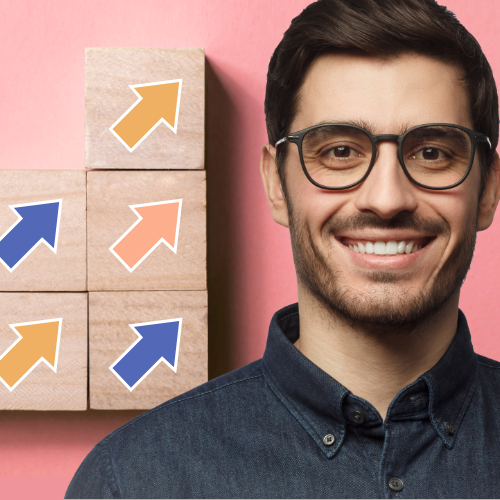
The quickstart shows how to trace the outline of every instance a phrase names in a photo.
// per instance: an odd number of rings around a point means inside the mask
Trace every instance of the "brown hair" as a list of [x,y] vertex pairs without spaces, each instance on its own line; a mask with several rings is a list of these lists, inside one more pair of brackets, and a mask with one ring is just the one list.
[[[346,52],[361,53],[381,57],[396,56],[406,52],[413,52],[459,65],[463,71],[463,81],[466,85],[474,129],[487,135],[493,147],[480,149],[481,169],[481,195],[489,168],[491,168],[499,137],[499,116],[497,91],[491,68],[478,42],[463,26],[451,11],[431,0],[319,0],[306,7],[292,22],[272,55],[268,70],[265,103],[266,124],[269,142],[273,145],[280,139],[291,133],[290,126],[298,110],[298,94],[307,70],[315,58],[323,53]],[[287,141],[277,148],[277,164],[282,184],[285,189],[284,167],[288,146]]]

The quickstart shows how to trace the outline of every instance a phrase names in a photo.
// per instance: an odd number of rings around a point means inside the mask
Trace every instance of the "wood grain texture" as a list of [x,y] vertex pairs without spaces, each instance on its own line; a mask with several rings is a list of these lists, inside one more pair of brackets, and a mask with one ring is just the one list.
[[39,245],[32,253],[11,272],[5,266],[0,264],[0,291],[86,291],[86,172],[80,171],[0,170],[0,236],[19,219],[9,205],[28,203],[58,199],[62,199],[60,223],[57,250],[56,254],[44,244]]
[[[88,48],[85,53],[85,163],[87,168],[124,169],[204,169],[205,59],[204,49],[198,48],[170,49],[138,48]],[[182,79],[182,86],[178,120],[177,133],[172,132],[166,125],[160,124],[131,154],[108,129],[139,99],[129,86],[133,85],[171,80]]]
[[2,354],[19,338],[8,325],[62,317],[62,324],[57,367],[56,373],[44,363],[40,363],[12,392],[0,383],[0,410],[87,410],[87,293],[20,293],[0,292],[0,354]]
[[[89,359],[90,409],[150,409],[207,381],[208,377],[207,308],[207,291],[159,291],[155,292],[142,291],[138,292],[89,292]],[[138,338],[129,324],[172,319],[182,317],[182,325],[178,356],[177,373],[164,363],[160,363],[133,391],[129,391],[109,368]]]
[[[112,290],[206,290],[206,188],[205,171],[119,171],[91,171],[87,173],[88,277],[89,291]],[[129,205],[158,202],[182,198],[182,206],[178,239],[177,254],[162,243],[131,273],[109,249],[138,219],[137,215],[130,209]]]

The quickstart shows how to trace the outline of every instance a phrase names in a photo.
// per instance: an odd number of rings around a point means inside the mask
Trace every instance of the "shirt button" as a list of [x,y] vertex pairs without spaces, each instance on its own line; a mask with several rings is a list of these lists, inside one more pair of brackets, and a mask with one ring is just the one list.
[[328,446],[334,445],[335,439],[334,435],[330,434],[327,434],[323,439],[324,444]]
[[392,477],[389,481],[388,483],[391,490],[391,491],[396,492],[400,492],[403,488],[403,483],[401,479],[394,477]]
[[449,435],[453,435],[455,431],[454,426],[450,423],[447,422],[445,428],[446,426],[446,431]]
[[358,410],[353,410],[350,414],[350,418],[357,424],[361,424],[363,423],[365,419],[365,415],[362,411]]

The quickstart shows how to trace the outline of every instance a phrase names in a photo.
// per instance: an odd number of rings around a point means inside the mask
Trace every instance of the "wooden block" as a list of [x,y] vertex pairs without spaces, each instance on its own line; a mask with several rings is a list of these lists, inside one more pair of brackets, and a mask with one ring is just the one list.
[[[0,377],[5,378],[14,387],[11,391],[4,382],[0,383],[0,410],[87,410],[87,293],[17,293],[1,292],[0,297],[0,373]],[[56,367],[56,372],[43,361],[39,362],[24,378],[17,378],[40,359],[40,351],[33,347],[33,338],[26,334],[26,328],[18,327],[23,338],[13,347],[19,337],[9,325],[52,320],[62,318],[60,325],[60,333]],[[50,347],[46,341],[39,349],[43,350],[43,356],[49,358],[55,354],[51,339]],[[21,371],[13,374],[13,366]],[[38,336],[41,330],[31,330]]]
[[[87,203],[88,286],[90,291],[111,290],[206,290],[206,192],[205,171],[126,171],[92,171],[88,174]],[[152,230],[147,216],[138,223],[140,217],[128,206],[154,203],[182,199],[176,253],[164,243],[160,244],[141,262],[131,271],[132,265],[128,267],[110,249],[132,226],[137,225],[127,234],[128,248],[137,244],[140,255],[146,255],[146,250],[153,248],[151,241],[158,242],[164,233],[161,221]],[[148,240],[144,235],[144,227],[147,233],[154,239]]]
[[[4,258],[6,262],[0,262],[0,291],[86,291],[86,172],[78,171],[0,170],[0,258]],[[20,218],[9,206],[43,202],[61,199],[55,252],[46,244],[41,243],[41,237],[49,238],[45,231],[53,236],[57,218],[57,212],[45,212],[50,204],[39,205],[44,211],[38,211],[38,207],[31,207],[28,214],[24,213],[21,221],[13,227]],[[48,225],[44,228],[38,233],[40,226],[38,218]],[[28,248],[32,249],[31,253],[27,253]]]
[[[205,93],[204,80],[205,60],[204,49],[198,48],[170,49],[138,48],[88,48],[85,54],[85,143],[87,168],[124,169],[204,169],[204,103]],[[176,134],[164,123],[160,123],[131,153],[109,129],[141,98],[129,87],[147,84],[165,81],[182,80],[177,119]],[[138,105],[129,119],[148,130],[155,124],[162,113],[155,108],[157,101],[164,101],[157,98],[150,116],[144,118]],[[147,105],[145,96],[140,105]]]
[[[207,291],[141,291],[139,292],[89,292],[89,358],[90,408],[95,409],[150,409],[173,397],[191,389],[208,380],[207,345]],[[177,369],[175,373],[166,363],[161,362],[141,381],[131,391],[110,368],[133,344],[138,342],[127,354],[132,354],[134,349],[148,340],[146,335],[138,341],[139,337],[129,325],[182,318],[180,340],[178,346]]]

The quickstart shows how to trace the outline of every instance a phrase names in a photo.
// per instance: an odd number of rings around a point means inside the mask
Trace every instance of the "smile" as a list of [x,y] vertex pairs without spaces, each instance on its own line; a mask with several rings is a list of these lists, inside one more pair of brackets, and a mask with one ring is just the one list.
[[357,253],[366,254],[372,254],[380,256],[391,256],[401,254],[411,254],[417,252],[428,244],[431,238],[425,238],[400,240],[391,240],[387,241],[381,240],[355,240],[351,238],[343,238],[341,241],[342,244]]

